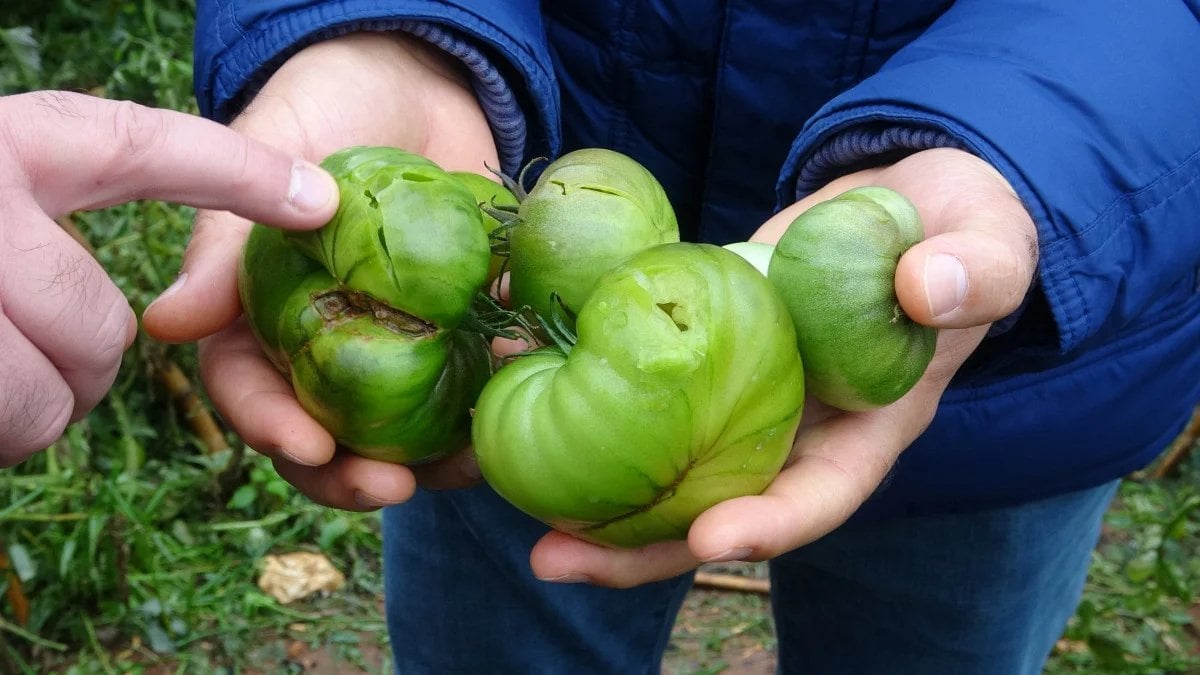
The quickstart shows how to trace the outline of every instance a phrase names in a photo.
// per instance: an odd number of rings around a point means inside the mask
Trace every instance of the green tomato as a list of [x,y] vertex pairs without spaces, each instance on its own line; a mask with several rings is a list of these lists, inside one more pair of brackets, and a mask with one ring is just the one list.
[[902,195],[882,187],[857,188],[814,206],[796,217],[778,243],[768,265],[768,277],[780,290],[795,325],[798,348],[803,359],[810,393],[829,404],[845,410],[866,410],[892,403],[909,391],[927,369],[936,345],[936,330],[913,322],[902,312],[893,287],[899,256],[923,238],[923,229],[916,209]]
[[753,265],[759,272],[767,276],[770,262],[775,250],[775,246],[767,243],[751,241],[741,241],[724,245],[723,247],[738,254]]
[[510,234],[510,299],[513,307],[529,306],[543,318],[551,317],[555,293],[571,312],[578,312],[598,279],[604,273],[631,254],[657,244],[680,240],[675,214],[662,187],[650,172],[630,157],[611,150],[590,148],[570,152],[548,165],[529,194],[520,203],[517,222]]
[[464,447],[469,440],[470,409],[491,371],[490,349],[484,337],[456,329],[486,277],[489,255],[487,236],[475,198],[466,187],[429,160],[390,147],[347,148],[330,156],[321,164],[337,179],[341,203],[333,219],[321,229],[308,232],[286,232],[255,224],[243,252],[238,284],[245,315],[269,358],[289,378],[301,405],[343,445],[364,456],[403,464],[428,460]]
[[[507,242],[507,235],[503,233],[504,223],[488,212],[491,207],[507,207],[515,209],[518,204],[517,198],[504,186],[479,174],[462,171],[451,172],[451,174],[471,190],[477,202],[483,206],[482,223],[485,231],[492,237],[499,235],[501,242]],[[508,255],[493,253],[489,265],[485,286],[490,287],[503,271]]]
[[683,539],[696,516],[721,500],[760,493],[778,472],[789,453],[804,401],[803,369],[795,345],[794,329],[779,296],[765,277],[733,253],[709,244],[669,243],[642,250],[603,276],[577,316],[578,340],[567,354],[550,347],[519,357],[499,370],[485,387],[476,407],[472,439],[483,476],[500,495],[522,510],[560,530],[607,545],[631,548],[662,540]]

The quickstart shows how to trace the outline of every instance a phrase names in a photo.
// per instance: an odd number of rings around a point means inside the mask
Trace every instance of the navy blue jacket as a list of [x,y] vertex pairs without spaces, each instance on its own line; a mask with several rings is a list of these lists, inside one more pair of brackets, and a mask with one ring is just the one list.
[[1015,188],[1038,225],[1040,258],[1036,285],[1010,329],[988,338],[953,381],[930,428],[903,456],[888,482],[863,509],[862,515],[950,511],[1003,504],[1100,484],[1144,465],[1166,446],[1200,397],[1200,4],[1194,0],[830,0],[795,4],[769,0],[513,1],[450,0],[198,0],[196,91],[203,114],[223,121],[234,115],[278,64],[305,44],[353,30],[402,30],[424,37],[463,60],[472,73],[508,170],[533,157],[590,145],[623,150],[646,164],[667,187],[687,238],[722,243],[746,238],[773,210],[845,173],[932,146],[968,149],[996,166]]

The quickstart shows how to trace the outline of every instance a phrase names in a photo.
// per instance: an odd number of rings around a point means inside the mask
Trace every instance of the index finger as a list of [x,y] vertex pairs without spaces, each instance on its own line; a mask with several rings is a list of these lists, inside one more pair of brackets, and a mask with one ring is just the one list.
[[66,92],[35,92],[0,99],[0,137],[6,137],[29,182],[26,186],[45,211],[54,217],[74,210],[98,208],[132,200],[155,199],[201,207],[232,211],[249,219],[289,228],[317,228],[333,216],[337,202],[337,187],[331,176],[317,166],[195,115]]

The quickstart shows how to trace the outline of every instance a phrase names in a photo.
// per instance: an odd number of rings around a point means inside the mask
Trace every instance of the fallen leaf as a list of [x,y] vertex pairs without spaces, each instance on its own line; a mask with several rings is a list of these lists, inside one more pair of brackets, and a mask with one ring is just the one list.
[[333,566],[326,557],[318,553],[304,552],[294,552],[285,554],[265,556],[263,569],[258,581],[259,588],[273,597],[283,605],[319,592],[335,592],[345,583],[344,575]]

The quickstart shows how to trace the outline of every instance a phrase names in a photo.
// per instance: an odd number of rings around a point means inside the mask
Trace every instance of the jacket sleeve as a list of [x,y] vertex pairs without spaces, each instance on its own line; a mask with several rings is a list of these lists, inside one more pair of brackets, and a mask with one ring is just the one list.
[[279,66],[301,48],[332,37],[358,31],[403,31],[421,37],[461,60],[474,77],[473,87],[489,120],[505,172],[515,173],[525,156],[552,155],[559,147],[557,90],[537,0],[223,0],[197,0],[194,77],[196,95],[202,115],[224,122],[234,117]]
[[824,106],[802,129],[785,164],[777,191],[785,205],[841,174],[926,148],[950,146],[969,150],[997,167],[1017,191],[1037,224],[1040,250],[1038,288],[1053,317],[1058,351],[1067,352],[1161,312],[1197,293],[1200,242],[1200,2],[1109,0],[959,0],[920,37],[896,53],[879,71]]

